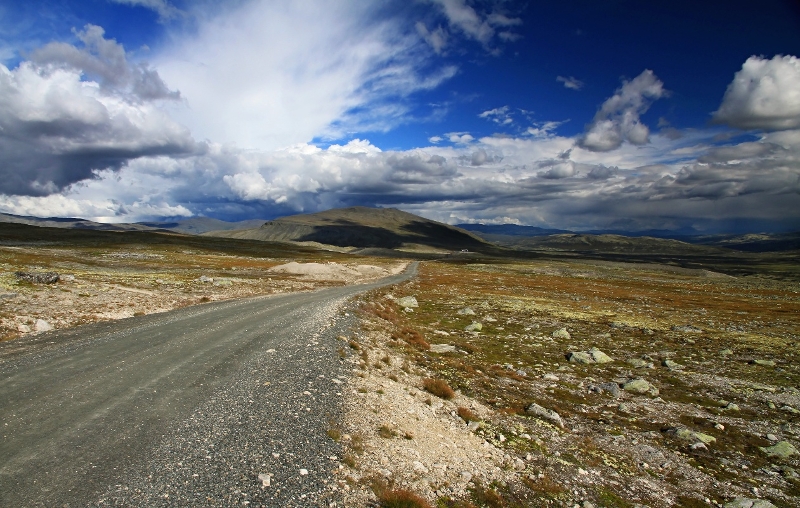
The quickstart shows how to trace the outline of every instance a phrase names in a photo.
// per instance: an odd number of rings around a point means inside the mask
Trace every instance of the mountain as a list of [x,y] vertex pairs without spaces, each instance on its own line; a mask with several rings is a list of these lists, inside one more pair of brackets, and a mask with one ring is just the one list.
[[212,231],[222,231],[257,228],[266,221],[262,219],[253,219],[235,222],[229,222],[217,219],[202,217],[196,217],[172,222],[140,222],[136,224],[155,229],[167,230],[187,234],[197,235]]
[[479,234],[480,236],[489,235],[516,236],[541,236],[565,233],[571,233],[573,231],[556,229],[548,229],[531,226],[523,226],[512,224],[493,225],[477,224],[457,224],[456,227]]
[[104,231],[143,231],[152,230],[153,228],[137,224],[114,224],[100,223],[78,218],[60,218],[56,217],[44,218],[29,216],[19,216],[11,214],[0,213],[0,222],[26,225],[44,227],[68,229],[80,229]]
[[497,249],[468,231],[391,208],[350,207],[309,214],[293,215],[266,222],[259,228],[234,231],[216,231],[205,234],[211,236],[268,241],[306,242],[359,249],[389,249],[409,251],[459,251],[463,250],[492,251]]

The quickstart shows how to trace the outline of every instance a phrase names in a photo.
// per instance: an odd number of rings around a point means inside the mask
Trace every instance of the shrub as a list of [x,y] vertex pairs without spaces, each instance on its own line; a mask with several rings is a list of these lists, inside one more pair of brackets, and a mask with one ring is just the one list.
[[420,332],[411,328],[404,327],[392,333],[392,338],[396,340],[403,340],[413,346],[426,350],[430,350],[430,345],[424,338]]
[[390,438],[395,437],[396,433],[392,428],[387,425],[383,425],[379,428],[378,432],[380,436],[381,437],[386,438]]
[[341,439],[342,433],[340,429],[336,428],[331,428],[327,430],[327,435],[332,439],[335,441],[339,441]]
[[480,419],[475,413],[468,408],[464,407],[458,407],[457,412],[458,416],[462,418],[466,423],[473,421],[479,421]]
[[383,508],[431,508],[431,506],[425,499],[414,493],[408,490],[400,489],[394,490],[382,490],[378,495],[380,506]]
[[451,399],[454,397],[455,393],[445,380],[439,379],[427,378],[423,380],[423,388],[430,393],[444,399]]

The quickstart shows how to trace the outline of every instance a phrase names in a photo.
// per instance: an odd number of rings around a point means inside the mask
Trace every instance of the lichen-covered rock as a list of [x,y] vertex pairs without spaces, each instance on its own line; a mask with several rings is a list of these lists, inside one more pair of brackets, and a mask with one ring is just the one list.
[[634,379],[627,382],[623,385],[623,389],[630,392],[639,394],[643,394],[647,393],[651,390],[652,386],[650,383],[643,379]]
[[569,362],[581,364],[590,364],[595,363],[591,355],[587,352],[582,352],[570,352],[566,355]]
[[600,364],[613,362],[614,360],[609,356],[602,351],[595,347],[592,347],[588,352],[594,361],[596,363]]
[[569,340],[571,336],[567,330],[566,328],[562,328],[552,332],[551,336],[554,338]]
[[640,358],[632,358],[625,361],[634,368],[652,368],[653,364],[644,360]]
[[781,441],[772,446],[768,447],[760,447],[760,450],[770,457],[785,458],[797,454],[797,449],[790,443],[786,441]]
[[482,323],[478,322],[474,322],[466,327],[465,326],[465,331],[472,332],[477,332],[482,330]]
[[526,413],[537,416],[553,423],[560,428],[564,428],[564,423],[560,416],[555,410],[547,409],[535,403],[531,403],[526,409]]
[[776,508],[774,504],[766,500],[745,498],[740,497],[734,499],[734,500],[725,504],[723,508]]
[[667,359],[662,362],[662,365],[668,369],[673,371],[677,370],[681,370],[685,367],[684,366],[672,360],[668,359]]
[[459,309],[456,314],[463,315],[475,315],[475,313],[473,309],[469,307],[464,307],[466,308]]
[[705,445],[716,443],[716,438],[707,434],[694,431],[684,427],[678,428],[670,429],[669,433],[684,441],[699,442]]
[[55,272],[25,272],[19,271],[14,274],[19,279],[30,283],[43,284],[56,284],[60,279],[60,275]]
[[414,296],[408,296],[397,299],[396,302],[400,307],[407,308],[416,308],[419,306],[417,301]]

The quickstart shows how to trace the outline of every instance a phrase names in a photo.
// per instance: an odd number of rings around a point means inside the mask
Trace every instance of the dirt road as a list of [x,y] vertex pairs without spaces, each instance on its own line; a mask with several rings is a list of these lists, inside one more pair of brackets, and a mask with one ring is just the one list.
[[405,273],[367,285],[340,287],[313,292],[217,303],[165,313],[88,326],[0,343],[0,413],[3,419],[0,446],[0,506],[234,506],[313,506],[337,499],[330,473],[338,464],[340,449],[325,433],[340,411],[344,373],[336,350],[343,345],[334,338],[354,324],[343,309],[349,297],[372,288],[405,280],[417,272],[414,264]]

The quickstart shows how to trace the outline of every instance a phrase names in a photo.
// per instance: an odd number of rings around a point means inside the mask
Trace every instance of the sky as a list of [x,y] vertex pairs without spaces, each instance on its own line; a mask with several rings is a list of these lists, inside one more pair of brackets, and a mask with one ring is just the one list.
[[226,220],[264,219],[347,206],[394,207],[446,223],[518,224],[560,229],[721,233],[800,231],[800,1],[641,1],[379,0],[0,0],[0,212],[45,217],[78,217],[104,222],[135,222],[204,216]]

